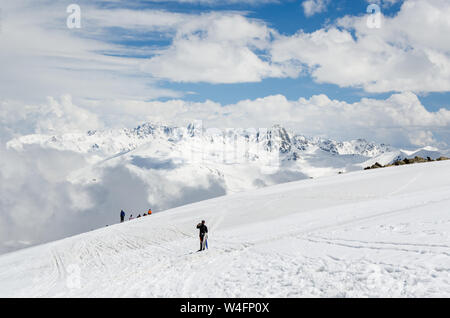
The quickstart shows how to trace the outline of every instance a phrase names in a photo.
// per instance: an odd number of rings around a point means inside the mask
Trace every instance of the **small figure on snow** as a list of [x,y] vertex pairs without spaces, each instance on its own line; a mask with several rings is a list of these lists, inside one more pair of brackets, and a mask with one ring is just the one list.
[[122,209],[120,215],[120,222],[123,223],[125,218],[125,213]]
[[207,245],[207,237],[208,229],[206,225],[204,220],[202,220],[202,222],[197,225],[197,229],[199,229],[200,247],[199,251],[203,251]]

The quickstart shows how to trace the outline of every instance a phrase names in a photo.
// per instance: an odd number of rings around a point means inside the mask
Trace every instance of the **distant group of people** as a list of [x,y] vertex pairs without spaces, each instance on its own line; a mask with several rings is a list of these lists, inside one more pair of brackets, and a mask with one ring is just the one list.
[[[126,213],[122,210],[121,209],[120,216],[120,222],[123,223],[125,221]],[[135,218],[141,218],[139,217],[144,216],[151,215],[152,213],[151,209],[147,210],[149,211],[143,213],[142,215],[140,214]],[[130,214],[129,220],[130,220],[134,219],[133,214]]]

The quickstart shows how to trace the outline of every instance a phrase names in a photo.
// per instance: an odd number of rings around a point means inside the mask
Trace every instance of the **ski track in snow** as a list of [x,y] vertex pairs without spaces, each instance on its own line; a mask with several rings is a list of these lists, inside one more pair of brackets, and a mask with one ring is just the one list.
[[[450,182],[446,176],[450,175],[450,162],[441,162],[360,172],[327,178],[301,181],[200,202],[58,241],[0,256],[0,297],[384,297],[450,297]],[[209,250],[197,253],[199,242],[195,225],[202,219],[206,219],[209,230]]]

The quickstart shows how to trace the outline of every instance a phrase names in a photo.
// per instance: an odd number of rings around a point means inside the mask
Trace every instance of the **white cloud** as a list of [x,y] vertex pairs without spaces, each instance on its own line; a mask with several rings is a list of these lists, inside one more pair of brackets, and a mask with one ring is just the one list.
[[48,97],[46,103],[34,104],[25,104],[21,102],[8,100],[0,101],[0,122],[1,126],[0,131],[0,142],[17,135],[40,133],[50,134],[54,133],[84,131],[92,129],[98,129],[104,127],[103,123],[99,119],[100,114],[96,114],[74,104],[70,95],[64,95],[59,100],[52,97]]
[[[81,156],[71,153],[44,150],[34,147],[25,153],[10,151],[0,147],[0,183],[1,187],[0,206],[0,230],[0,240],[4,242],[9,241],[13,242],[24,241],[35,243],[74,234],[86,226],[80,215],[74,218],[74,213],[80,210],[80,201],[76,204],[78,208],[72,206],[76,197],[80,197],[84,191],[76,187],[71,186],[64,178],[64,174],[69,170],[82,167],[84,160]],[[5,246],[0,244],[0,253],[5,251]],[[13,249],[22,246],[9,246]],[[82,208],[89,208],[88,203]]]
[[326,95],[316,95],[308,99],[289,100],[282,95],[274,95],[252,100],[243,100],[235,104],[223,105],[214,101],[190,102],[177,99],[166,101],[145,101],[127,100],[89,101],[82,104],[74,104],[68,95],[59,99],[49,98],[46,103],[36,105],[10,101],[1,101],[0,122],[1,126],[0,135],[3,135],[3,143],[17,135],[39,133],[76,132],[107,127],[133,127],[145,122],[163,122],[181,125],[197,120],[202,120],[205,127],[230,128],[251,128],[270,127],[274,124],[281,124],[299,133],[314,136],[321,136],[340,140],[363,138],[381,143],[389,143],[397,147],[420,146],[424,144],[446,148],[450,139],[450,110],[442,109],[436,112],[428,112],[414,93],[407,92],[393,95],[385,100],[365,98],[353,103],[329,99]]
[[309,17],[322,12],[326,11],[328,5],[330,1],[328,0],[306,0],[302,2],[302,4],[304,11],[305,16]]
[[271,63],[268,56],[265,60],[262,53],[254,53],[258,51],[263,52],[268,49],[271,35],[270,29],[264,24],[256,20],[251,20],[243,16],[235,14],[210,14],[190,21],[179,28],[171,46],[161,51],[147,62],[143,68],[154,76],[180,82],[199,82],[222,83],[256,82],[269,77],[280,77],[297,76],[299,71]]
[[402,0],[365,0],[369,3],[367,4],[376,4],[382,7],[389,7],[395,4],[404,1]]
[[426,131],[421,131],[410,133],[410,142],[413,144],[420,146],[427,146],[431,144],[435,144],[436,143],[436,139],[434,137],[432,132],[431,131],[425,130]]
[[[299,133],[314,136],[321,136],[341,140],[363,138],[381,143],[388,143],[398,147],[409,147],[420,146],[426,143],[435,146],[445,148],[449,147],[448,141],[450,137],[450,110],[442,109],[436,112],[428,112],[414,93],[406,92],[393,95],[385,100],[363,98],[359,102],[351,103],[330,99],[325,95],[316,95],[308,99],[288,100],[284,95],[274,95],[252,100],[243,100],[235,104],[224,105],[212,101],[200,102],[189,102],[181,100],[171,100],[163,102],[119,101],[105,103],[101,102],[92,102],[85,106],[89,110],[101,113],[109,112],[109,117],[103,117],[107,126],[124,124],[131,127],[146,121],[157,121],[181,125],[196,120],[202,120],[205,127],[230,128],[251,128],[270,127],[274,124],[281,124]],[[424,131],[430,139],[424,138]]]
[[41,0],[36,1],[17,0],[2,5],[2,25],[0,59],[2,71],[0,75],[0,94],[4,97],[26,99],[34,102],[46,96],[59,96],[69,92],[78,98],[102,99],[111,97],[112,91],[115,98],[133,98],[142,100],[161,97],[180,97],[182,93],[160,88],[156,82],[150,75],[139,70],[142,61],[141,54],[148,56],[152,54],[151,48],[131,50],[113,42],[127,37],[127,32],[121,35],[115,34],[108,28],[113,27],[123,28],[136,37],[143,32],[173,32],[179,22],[193,16],[157,11],[143,11],[98,9],[88,2],[81,3],[82,29],[68,29],[66,25],[66,4]]
[[450,29],[448,18],[450,14],[450,2],[443,0],[409,0],[403,4],[400,12],[395,17],[383,17],[380,29],[370,29],[367,25],[367,17],[358,17],[348,16],[341,19],[334,25],[309,33],[299,32],[292,36],[280,36],[274,41],[271,53],[273,63],[288,63],[296,61],[307,66],[314,79],[321,83],[332,83],[344,87],[361,87],[370,92],[408,91],[419,92],[444,92],[450,90],[450,43],[447,39]]
[[151,13],[147,12],[149,19],[139,18],[139,14],[122,11],[107,13],[129,18],[115,19],[132,28],[147,28],[164,32],[173,41],[169,46],[152,52],[156,54],[140,66],[139,70],[152,76],[178,82],[235,83],[260,81],[265,78],[275,78],[296,77],[308,70],[312,77],[319,83],[332,83],[344,87],[360,87],[369,92],[377,93],[394,91],[433,92],[450,91],[450,49],[445,37],[450,31],[450,27],[447,22],[450,15],[450,2],[443,0],[409,0],[404,3],[398,15],[391,17],[382,17],[382,28],[370,29],[367,25],[367,16],[347,16],[326,27],[310,33],[299,32],[291,36],[283,36],[260,20],[253,20],[237,13],[212,13],[194,16],[164,14],[158,19],[150,19]]
[[386,100],[378,100],[365,98],[358,102],[351,104],[341,101],[331,100],[325,95],[314,96],[309,99],[300,98],[296,101],[289,101],[283,96],[272,96],[252,101],[243,101],[233,106],[226,106],[224,111],[229,113],[227,117],[229,121],[235,120],[243,125],[242,118],[250,118],[264,127],[274,122],[280,122],[286,126],[308,135],[329,137],[337,139],[351,139],[360,137],[379,142],[390,143],[397,146],[404,145],[412,146],[424,144],[423,142],[417,143],[409,137],[415,133],[425,131],[441,133],[446,133],[446,138],[440,140],[440,145],[447,147],[450,122],[450,111],[443,109],[435,113],[428,112],[413,93],[404,93],[394,95]]
[[[36,1],[19,0],[4,4],[3,8],[0,60],[2,67],[0,93],[3,97],[26,99],[33,102],[45,96],[57,96],[70,93],[77,98],[102,99],[109,98],[113,92],[114,98],[144,100],[162,97],[180,97],[183,93],[159,87],[157,78],[166,78],[178,81],[209,81],[215,83],[229,83],[255,81],[268,77],[295,76],[298,72],[270,62],[270,56],[264,56],[271,36],[271,30],[260,21],[248,19],[242,14],[224,11],[201,14],[190,14],[170,12],[161,10],[105,9],[86,1],[80,1],[82,28],[70,30],[66,26],[67,13],[65,4],[42,0]],[[173,45],[165,49],[153,46],[129,47],[115,43],[121,40],[143,41],[154,40],[173,40]],[[145,58],[157,55],[146,62]]]

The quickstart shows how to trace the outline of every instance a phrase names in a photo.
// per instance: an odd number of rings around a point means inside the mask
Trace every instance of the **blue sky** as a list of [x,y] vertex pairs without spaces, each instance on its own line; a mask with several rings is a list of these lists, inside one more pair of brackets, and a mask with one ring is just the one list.
[[[257,19],[262,21],[281,34],[290,36],[300,31],[309,33],[325,27],[346,15],[355,16],[365,16],[369,2],[365,0],[348,0],[330,1],[325,11],[309,17],[305,15],[302,5],[302,1],[287,0],[283,1],[256,4],[252,3],[180,3],[176,1],[162,1],[156,3],[152,1],[129,1],[120,3],[106,1],[97,5],[106,9],[129,8],[136,10],[163,10],[171,12],[194,14],[200,14],[215,11],[235,11],[244,14],[249,18]],[[202,82],[198,83],[191,83],[162,80],[158,82],[159,87],[185,92],[183,99],[189,101],[202,102],[206,100],[212,100],[224,104],[232,104],[244,99],[253,99],[270,95],[281,94],[292,100],[302,97],[309,98],[314,95],[325,94],[332,99],[336,99],[352,103],[358,101],[363,97],[385,99],[396,91],[389,91],[381,93],[369,93],[362,88],[354,87],[344,87],[330,83],[320,83],[314,80],[310,74],[303,74],[295,78],[265,78],[258,82],[237,83],[227,84]],[[138,39],[124,39],[120,37],[110,39],[113,43],[121,44],[130,48],[139,47],[164,47],[170,45],[170,39],[165,38],[161,39],[152,31]],[[450,109],[450,92],[422,93],[418,91],[417,96],[429,111],[436,111],[442,108]],[[392,4],[381,5],[382,14],[389,17],[395,16],[399,12],[403,1],[398,1]],[[109,30],[114,33],[119,34],[124,31],[120,27]],[[161,97],[156,100],[166,101],[171,97]],[[147,59],[152,54],[143,56]]]

